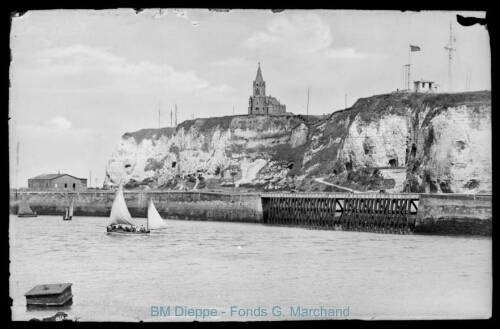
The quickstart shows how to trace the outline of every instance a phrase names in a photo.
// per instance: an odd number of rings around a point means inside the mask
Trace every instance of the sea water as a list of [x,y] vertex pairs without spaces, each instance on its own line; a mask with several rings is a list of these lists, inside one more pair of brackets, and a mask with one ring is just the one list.
[[[492,290],[492,239],[487,237],[459,237],[404,235],[319,230],[291,227],[276,227],[259,224],[178,220],[166,220],[168,228],[143,236],[111,236],[106,234],[107,217],[75,217],[70,221],[63,221],[61,216],[41,216],[34,218],[21,218],[11,215],[9,230],[10,260],[10,295],[13,300],[12,320],[25,320],[52,316],[58,309],[28,311],[24,294],[37,284],[72,283],[73,305],[63,310],[82,321],[254,321],[342,319],[444,319],[487,318],[491,316]],[[134,219],[138,225],[146,224],[146,219]]]

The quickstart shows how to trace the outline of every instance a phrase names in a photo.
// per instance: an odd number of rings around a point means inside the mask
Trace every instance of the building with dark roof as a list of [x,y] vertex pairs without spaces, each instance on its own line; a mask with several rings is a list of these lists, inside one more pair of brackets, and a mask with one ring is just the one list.
[[249,100],[248,114],[267,115],[276,115],[285,114],[286,110],[286,106],[282,104],[274,97],[270,96],[266,96],[266,84],[263,79],[262,74],[259,63],[256,79],[253,83],[253,94]]
[[55,189],[60,190],[74,190],[78,189],[87,188],[87,179],[83,178],[79,178],[66,174],[44,174],[28,179],[28,188],[32,190],[51,190]]

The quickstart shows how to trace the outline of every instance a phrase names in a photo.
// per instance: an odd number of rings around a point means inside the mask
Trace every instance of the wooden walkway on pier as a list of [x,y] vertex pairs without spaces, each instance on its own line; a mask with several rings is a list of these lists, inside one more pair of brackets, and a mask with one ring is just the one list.
[[265,193],[261,194],[263,210],[263,223],[271,225],[295,226],[331,230],[338,229],[354,231],[366,231],[386,233],[408,233],[412,231],[415,225],[419,196],[418,194],[343,193]]

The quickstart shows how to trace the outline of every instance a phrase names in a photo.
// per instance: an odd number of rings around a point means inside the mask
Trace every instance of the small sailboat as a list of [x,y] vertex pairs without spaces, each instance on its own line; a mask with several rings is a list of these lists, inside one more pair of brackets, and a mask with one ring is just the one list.
[[126,205],[123,193],[123,187],[121,181],[116,192],[114,201],[113,202],[110,217],[110,221],[107,227],[107,235],[142,235],[151,233],[147,227],[145,231],[141,231],[134,223]]
[[63,216],[63,220],[72,220],[73,212],[73,197],[70,202],[69,208],[68,206],[65,211],[65,215]]
[[147,214],[148,229],[152,230],[156,230],[168,227],[158,212],[154,204],[152,199],[150,198],[149,200]]
[[26,195],[23,195],[22,198],[18,211],[18,217],[37,217],[37,215],[35,211],[34,213],[28,204],[26,197]]

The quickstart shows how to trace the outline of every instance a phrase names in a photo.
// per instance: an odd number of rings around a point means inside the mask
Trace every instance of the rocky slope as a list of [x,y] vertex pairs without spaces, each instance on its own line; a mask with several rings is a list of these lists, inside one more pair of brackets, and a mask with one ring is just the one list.
[[490,193],[492,188],[491,109],[491,92],[484,91],[452,94],[387,94],[360,99],[349,109],[335,112],[324,118],[300,116],[233,116],[185,121],[175,128],[147,129],[125,134],[106,167],[106,184],[116,184],[123,176],[129,188],[212,188],[232,186],[233,178],[236,186],[259,189],[330,190],[311,180],[316,177],[326,177],[326,181],[363,191],[384,189],[393,192]]

